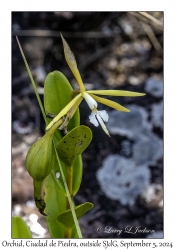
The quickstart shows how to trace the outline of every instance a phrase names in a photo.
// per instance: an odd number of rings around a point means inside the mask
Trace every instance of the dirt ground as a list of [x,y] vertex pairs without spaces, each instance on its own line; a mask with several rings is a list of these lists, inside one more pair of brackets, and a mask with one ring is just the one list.
[[[95,207],[80,220],[80,224],[84,238],[163,238],[163,232],[163,23],[163,12],[149,12],[141,14],[137,12],[12,12],[12,19],[12,213],[23,217],[29,225],[34,237],[50,237],[44,217],[40,215],[34,205],[32,180],[25,168],[25,157],[31,145],[44,134],[45,125],[16,41],[15,36],[18,36],[33,74],[41,98],[43,98],[43,88],[46,75],[51,71],[58,70],[67,76],[74,89],[77,84],[65,61],[60,34],[61,31],[74,53],[83,80],[87,89],[120,89],[147,93],[145,97],[137,98],[109,97],[109,99],[116,101],[125,106],[130,105],[136,105],[135,115],[144,122],[142,131],[137,131],[137,123],[131,128],[130,122],[127,118],[122,130],[117,121],[118,113],[113,113],[111,108],[99,104],[99,110],[106,109],[111,115],[109,123],[110,138],[106,136],[102,130],[93,126],[89,120],[90,111],[86,103],[82,102],[80,107],[81,123],[90,127],[93,133],[93,140],[82,156],[84,169],[82,184],[78,193],[75,197],[75,203],[79,204],[86,201],[94,203]],[[139,191],[140,187],[134,176],[130,177],[138,195],[131,193],[123,203],[124,196],[128,194],[121,191],[121,195],[112,197],[105,192],[103,184],[98,177],[99,170],[105,169],[104,165],[112,154],[125,160],[129,159],[132,163],[141,155],[140,163],[149,174],[148,180],[142,179],[146,186],[145,190]],[[127,232],[131,226],[134,233]],[[140,142],[143,135],[145,139],[144,143]],[[106,233],[105,229],[109,228],[111,232]],[[116,186],[117,191],[120,195],[120,189]],[[137,146],[140,152],[137,156]],[[99,232],[97,228],[103,228]],[[134,199],[130,201],[133,194]],[[148,232],[143,232],[144,228]]]

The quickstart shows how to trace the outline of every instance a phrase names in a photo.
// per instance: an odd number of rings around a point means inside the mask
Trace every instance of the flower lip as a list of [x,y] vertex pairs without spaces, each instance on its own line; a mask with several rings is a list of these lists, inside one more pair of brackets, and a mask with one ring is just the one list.
[[105,133],[109,136],[110,136],[108,131],[104,123],[105,122],[107,122],[109,118],[109,117],[106,111],[105,110],[99,111],[98,111],[95,107],[92,111],[91,115],[89,116],[90,122],[96,126],[97,128],[100,122],[100,124]]
[[83,93],[82,91],[82,95],[83,97],[86,101],[90,109],[93,110],[95,108],[97,108],[97,103],[88,93],[84,91]]

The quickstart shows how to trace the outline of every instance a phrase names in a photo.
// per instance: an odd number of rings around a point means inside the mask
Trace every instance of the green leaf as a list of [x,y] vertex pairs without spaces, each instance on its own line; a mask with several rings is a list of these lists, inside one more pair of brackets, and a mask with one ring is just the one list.
[[[46,78],[44,86],[44,105],[46,114],[51,113],[55,114],[56,115],[71,101],[71,94],[73,90],[70,84],[67,79],[62,73],[58,71],[54,71],[54,72],[49,73]],[[80,122],[79,110],[77,108],[77,110],[74,115],[70,121],[68,126],[68,130],[70,130],[77,126],[79,126]]]
[[32,238],[32,235],[28,227],[25,222],[21,217],[17,216],[13,216],[12,219],[12,238]]
[[[63,213],[61,214],[57,217],[58,222],[62,223],[64,226],[70,228],[74,226],[74,222],[70,208]],[[86,213],[93,208],[94,205],[93,204],[89,202],[85,202],[84,204],[79,205],[75,207],[75,211],[77,218],[78,219],[79,219]]]
[[71,166],[73,163],[75,159],[75,157],[82,153],[87,147],[91,141],[92,139],[92,133],[88,126],[84,126],[83,125],[78,127],[77,127],[72,130],[66,135],[62,138],[57,147],[58,154],[60,159],[68,166]]
[[[73,196],[77,193],[80,187],[80,186],[82,179],[83,168],[82,167],[82,156],[80,155],[78,155],[75,160],[73,164],[73,175],[72,192]],[[57,179],[56,177],[55,179],[56,182],[62,193],[63,192],[65,196],[66,194],[66,193],[63,181],[61,174],[60,177]],[[56,173],[60,173],[60,169],[57,161],[55,161],[55,163],[53,171],[54,175],[56,176]],[[65,178],[67,179],[67,167],[65,163],[63,162],[61,162],[62,169],[64,173]]]
[[76,238],[77,240],[78,236],[77,231],[75,225],[71,228],[71,234],[70,238]]
[[82,157],[83,156],[79,155],[75,158],[75,160],[73,164],[73,177],[72,190],[72,194],[75,195],[78,191],[80,187],[81,182],[82,180],[83,168],[81,167],[83,163],[82,162]]
[[55,181],[55,176],[52,174],[51,174],[45,179],[44,184],[44,191],[45,193],[44,200],[46,204],[46,207],[44,212],[47,214],[46,218],[49,232],[51,237],[54,238],[64,238],[64,226],[60,223],[57,222],[57,218],[58,214],[59,214],[66,210],[66,196],[59,190],[56,182]]

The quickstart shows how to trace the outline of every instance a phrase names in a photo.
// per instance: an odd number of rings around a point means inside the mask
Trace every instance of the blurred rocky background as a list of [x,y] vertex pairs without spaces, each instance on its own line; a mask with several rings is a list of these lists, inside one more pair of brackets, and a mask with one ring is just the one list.
[[[86,201],[94,203],[95,207],[80,220],[80,224],[84,238],[163,238],[163,232],[163,12],[29,12],[12,12],[12,19],[12,213],[23,217],[29,226],[34,237],[49,237],[44,216],[39,214],[34,204],[32,180],[25,168],[25,157],[30,147],[38,138],[44,134],[45,125],[42,116],[15,38],[16,34],[20,41],[34,77],[41,99],[43,99],[43,88],[46,75],[51,71],[58,70],[64,74],[75,89],[77,84],[65,61],[60,34],[62,32],[76,58],[78,66],[87,89],[119,89],[142,92],[146,92],[146,96],[133,98],[115,97],[108,97],[131,109],[131,113],[122,113],[99,104],[99,110],[106,109],[109,113],[109,120],[107,126],[111,135],[110,139],[100,128],[94,127],[89,121],[90,110],[84,101],[80,108],[81,116],[81,123],[90,127],[93,132],[93,139],[90,145],[83,154],[84,171],[81,187],[75,198],[75,203],[79,204]],[[132,227],[131,233],[126,232],[128,227]],[[121,230],[120,234],[114,230]],[[142,232],[145,228],[148,232]]]

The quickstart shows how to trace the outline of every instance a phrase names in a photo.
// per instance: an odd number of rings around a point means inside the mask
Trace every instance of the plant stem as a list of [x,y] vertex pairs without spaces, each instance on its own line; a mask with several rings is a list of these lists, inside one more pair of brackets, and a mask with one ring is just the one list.
[[17,42],[22,56],[27,70],[34,89],[39,105],[44,119],[47,126],[48,123],[44,110],[43,106],[38,93],[35,82],[34,81],[34,80],[29,67],[26,59],[21,46],[19,41],[17,37],[16,38]]
[[71,198],[73,195],[72,191],[73,177],[73,166],[69,166],[68,168],[67,166],[67,183],[69,191]]
[[56,156],[60,169],[61,174],[65,188],[69,203],[72,214],[74,221],[77,232],[79,238],[83,238],[82,235],[80,227],[78,221],[74,208],[74,206],[73,202],[69,193],[69,191],[66,180],[64,174],[63,170],[62,169],[61,165],[57,152],[56,147],[54,142],[53,142],[55,150]]
[[42,197],[42,189],[43,181],[34,181],[36,180],[33,181],[34,185],[34,195],[35,203],[40,213],[46,216],[45,212],[44,214],[44,210],[46,206],[46,205]]
[[[72,191],[73,175],[73,166],[68,166],[67,169],[67,183],[71,199],[72,199],[73,194]],[[65,238],[70,238],[71,236],[72,228],[66,228],[65,231]],[[66,208],[69,209],[70,209],[70,206],[69,201],[67,198]]]
[[[72,189],[73,175],[73,166],[67,166],[67,185],[69,190],[69,194],[70,194],[72,200],[73,193],[72,195]],[[68,198],[67,200],[66,209],[70,209],[70,206]]]

